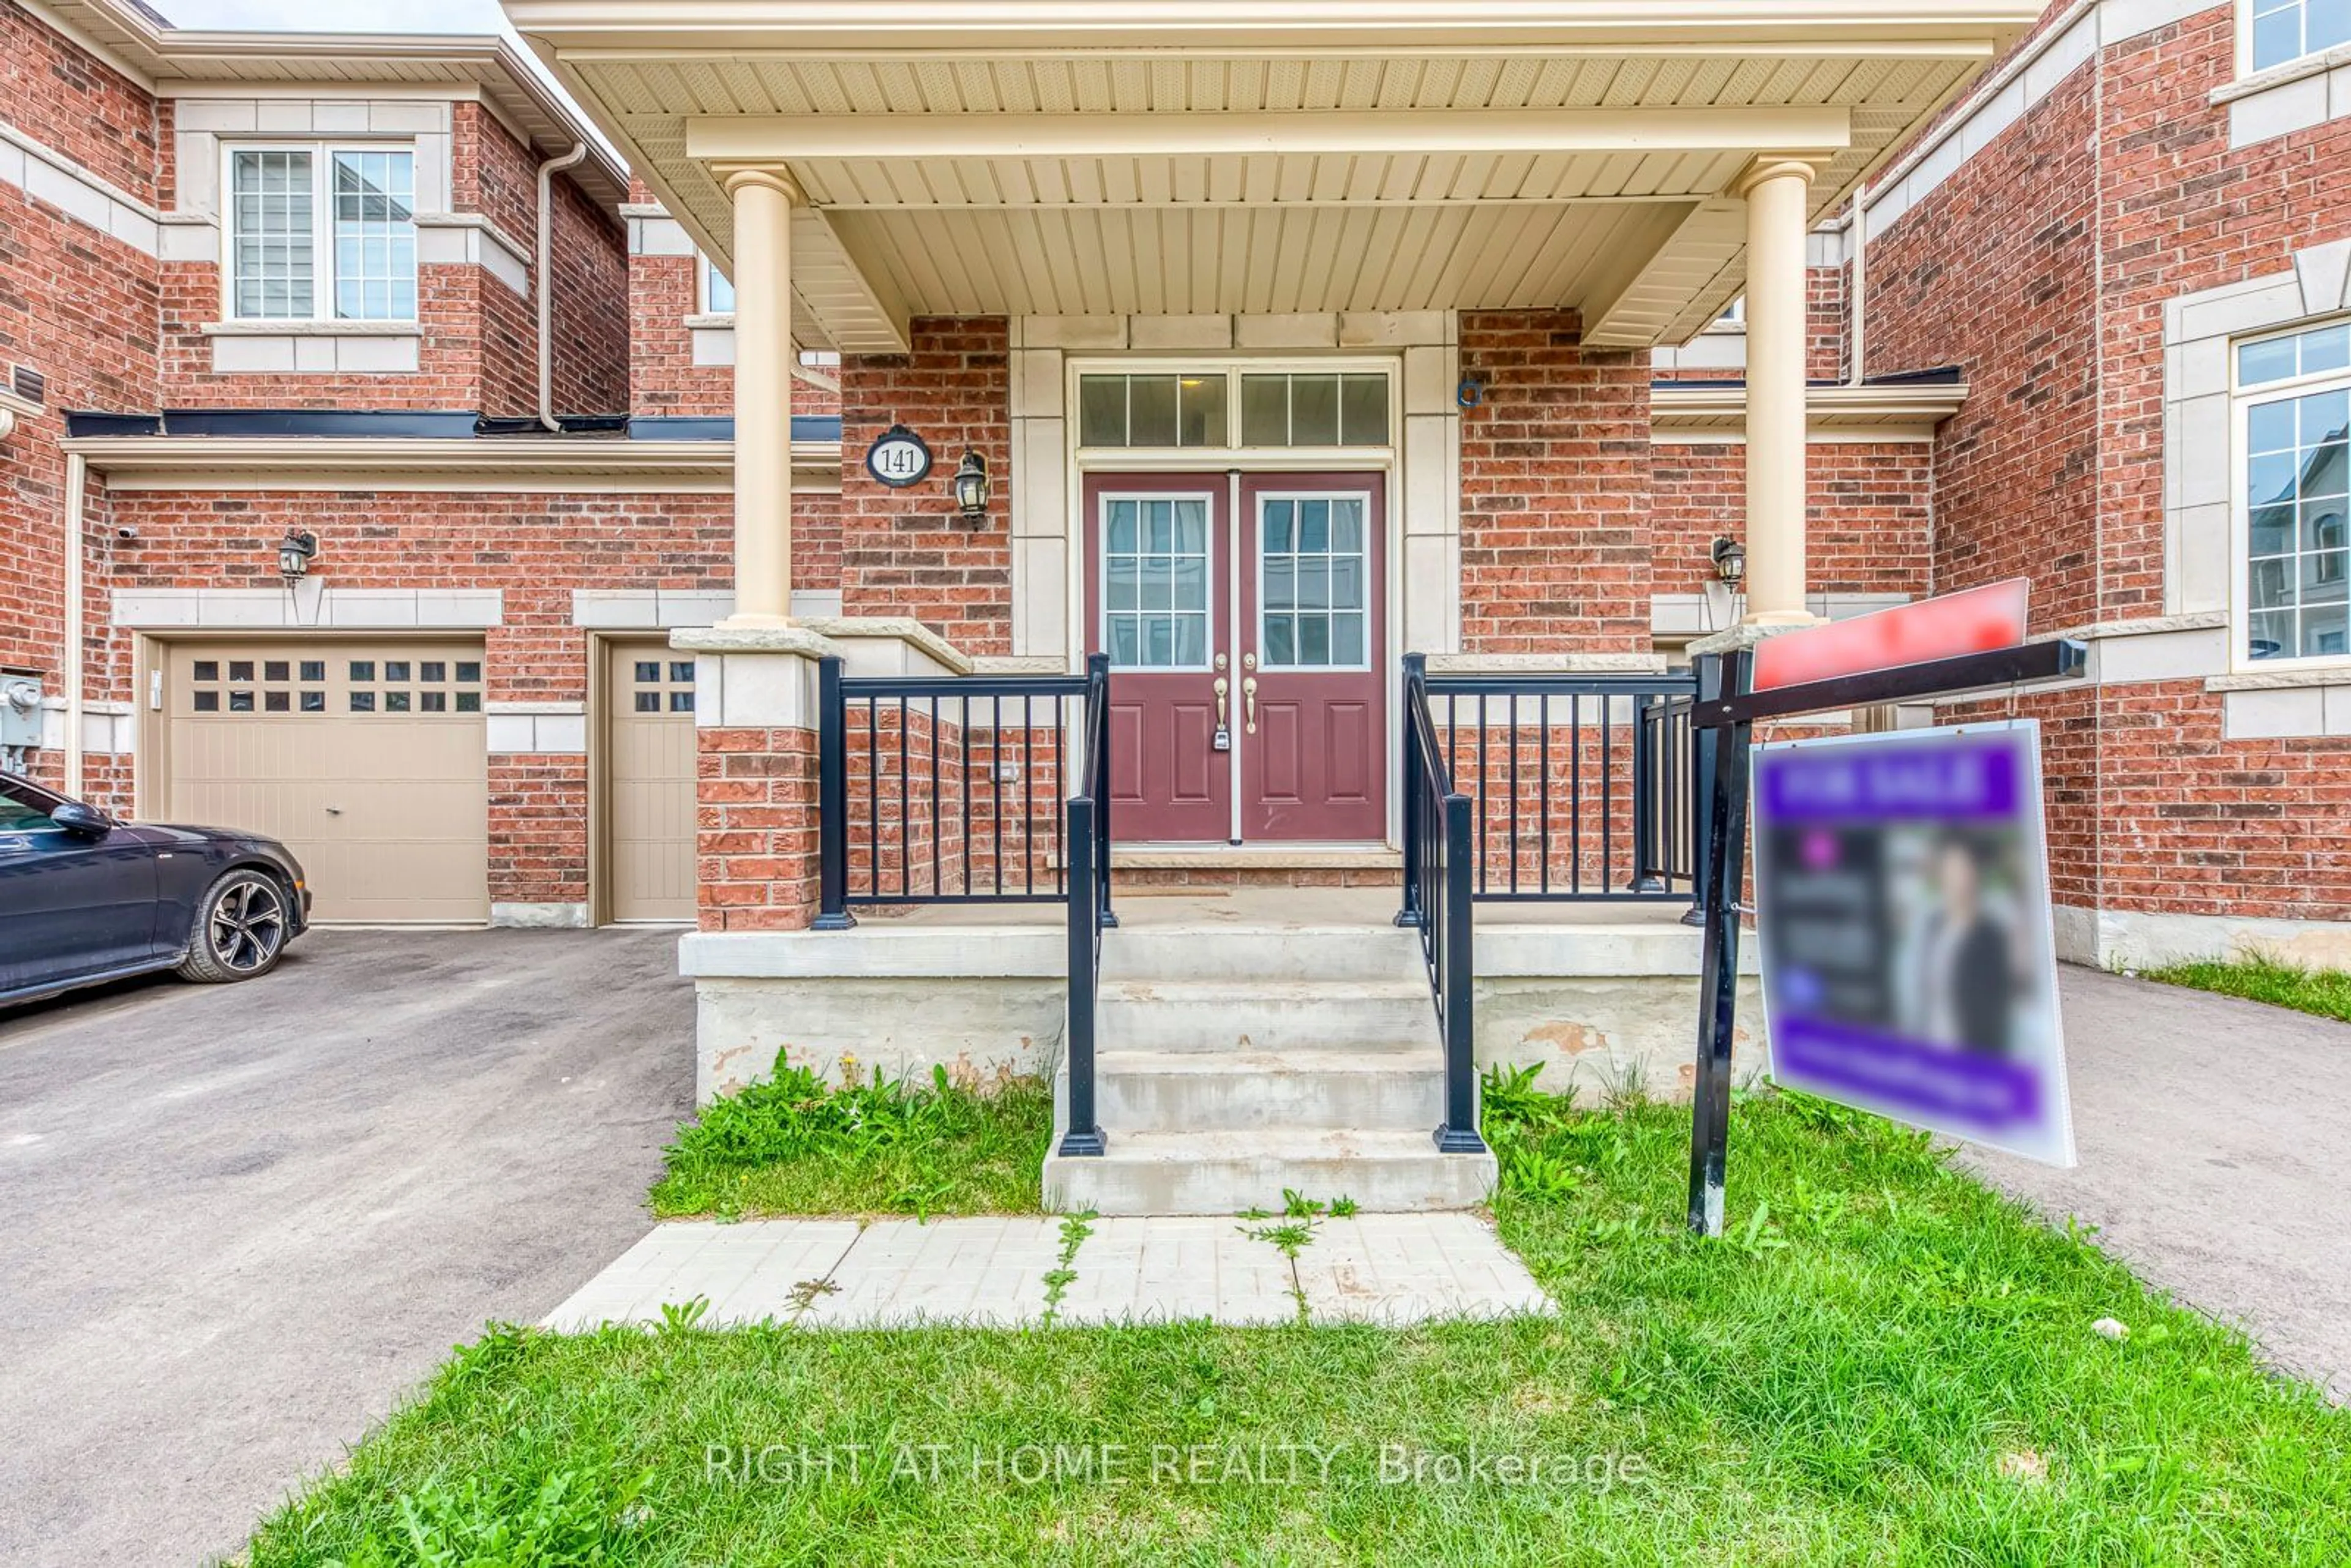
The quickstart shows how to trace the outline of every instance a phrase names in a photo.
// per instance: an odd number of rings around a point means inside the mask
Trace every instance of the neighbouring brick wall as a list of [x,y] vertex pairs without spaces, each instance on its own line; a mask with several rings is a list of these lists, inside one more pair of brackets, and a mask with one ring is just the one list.
[[0,0],[0,120],[49,147],[131,195],[152,204],[157,201],[162,138],[154,97],[43,24],[15,0]]
[[[1815,443],[1808,447],[1808,584],[1815,592],[1928,594],[1931,543],[1934,448],[1926,443]],[[1653,448],[1655,590],[1666,593],[1699,591],[1715,576],[1708,548],[1718,536],[1743,539],[1745,524],[1745,447],[1734,444],[1660,444]]]
[[1644,351],[1586,350],[1574,312],[1465,312],[1460,319],[1461,373],[1485,384],[1484,401],[1461,414],[1461,622],[1464,650],[1479,653],[1645,651],[1650,646],[1652,448],[1649,440],[1649,356]]
[[2351,235],[2351,117],[2231,150],[2228,107],[2210,102],[2210,92],[2234,80],[2235,13],[2222,5],[2128,41],[2102,56],[2101,213],[2103,440],[2098,475],[2101,501],[2101,620],[2162,614],[2165,528],[2163,489],[2164,303],[2182,294],[2291,270],[2295,250]]
[[556,214],[551,286],[554,304],[554,375],[557,411],[561,413],[620,414],[631,411],[631,272],[625,225],[569,179],[559,176],[555,180]]
[[632,412],[647,416],[731,416],[734,411],[732,367],[695,365],[692,335],[685,322],[699,310],[698,260],[693,256],[639,255],[630,258]]
[[[131,411],[154,407],[157,395],[158,270],[152,258],[8,184],[0,184],[0,379],[9,365],[25,364],[47,377],[46,410],[20,419],[14,436],[0,445],[0,666],[32,671],[52,696],[63,691],[66,543],[63,537],[68,464],[61,447],[64,409]],[[0,0],[0,119],[132,196],[152,201],[156,193],[159,138],[155,102],[147,93],[46,28],[12,0]],[[103,488],[93,485],[83,538],[93,553],[105,535]],[[46,749],[33,756],[36,774],[55,782],[62,758]],[[102,760],[85,775],[100,792],[110,789]],[[93,584],[85,605],[99,602]]]
[[1870,244],[1869,367],[1876,374],[1960,364],[1971,388],[1964,407],[1943,425],[1936,450],[1933,583],[1938,592],[2019,576],[2031,578],[2035,628],[2081,625],[2097,617],[2098,418],[2095,93],[2092,72],[2082,71],[2000,136]]
[[590,900],[588,813],[589,760],[585,756],[493,754],[488,758],[487,867],[490,895],[495,903],[584,904]]
[[[1001,318],[917,318],[912,327],[913,350],[906,355],[850,357],[841,369],[843,414],[841,580],[848,615],[914,616],[970,656],[1010,653],[1011,598],[1008,324]],[[935,474],[921,486],[895,491],[870,478],[862,456],[876,435],[900,422],[921,433],[935,453]],[[984,527],[963,524],[955,509],[950,478],[966,450],[977,450],[989,465],[994,496]]]
[[1832,267],[1814,267],[1807,270],[1807,379],[1813,382],[1840,382],[1849,374],[1848,352],[1850,272],[1847,265]]

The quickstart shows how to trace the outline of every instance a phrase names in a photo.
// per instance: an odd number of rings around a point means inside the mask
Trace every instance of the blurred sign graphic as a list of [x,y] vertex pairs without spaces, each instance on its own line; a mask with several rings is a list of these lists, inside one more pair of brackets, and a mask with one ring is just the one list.
[[2022,722],[1759,746],[1755,763],[1755,879],[1771,1074],[1776,1082],[1933,1131],[2064,1166],[2075,1163],[2058,1011],[2043,818],[2038,725]]
[[1921,664],[2015,646],[2025,640],[2029,581],[2019,579],[1922,601],[1769,639],[1756,648],[1752,688],[1759,692],[1878,670]]

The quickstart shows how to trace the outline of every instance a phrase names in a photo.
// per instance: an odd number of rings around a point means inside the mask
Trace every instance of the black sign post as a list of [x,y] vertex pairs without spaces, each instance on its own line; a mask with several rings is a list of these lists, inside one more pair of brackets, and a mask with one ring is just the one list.
[[1750,767],[1753,724],[1876,705],[1936,700],[2043,682],[2078,678],[2086,669],[2087,647],[2076,640],[2054,640],[1849,674],[1760,692],[1752,691],[1752,653],[1745,650],[1700,656],[1693,721],[1709,790],[1701,881],[1704,938],[1687,1216],[1690,1230],[1718,1239],[1724,1231],[1724,1198],[1741,928],[1749,830]]

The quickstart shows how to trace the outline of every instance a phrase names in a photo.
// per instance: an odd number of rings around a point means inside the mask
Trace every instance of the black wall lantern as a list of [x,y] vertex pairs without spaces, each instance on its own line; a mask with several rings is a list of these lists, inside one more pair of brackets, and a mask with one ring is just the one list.
[[1726,537],[1715,538],[1710,547],[1710,557],[1718,578],[1725,584],[1735,588],[1744,580],[1747,553],[1741,543]]
[[278,546],[277,556],[281,575],[289,589],[308,575],[310,564],[319,553],[319,542],[315,533],[290,529]]
[[992,488],[986,461],[977,451],[967,451],[953,478],[954,496],[962,518],[972,527],[981,527],[985,522]]

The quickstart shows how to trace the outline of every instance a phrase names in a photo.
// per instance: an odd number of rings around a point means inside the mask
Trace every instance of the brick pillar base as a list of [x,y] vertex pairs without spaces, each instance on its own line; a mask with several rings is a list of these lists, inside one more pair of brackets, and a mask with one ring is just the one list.
[[836,651],[824,639],[793,628],[717,628],[676,632],[671,644],[697,656],[697,900],[699,929],[707,932],[796,931],[810,926],[818,911],[820,889],[819,768],[817,686],[818,660]]

